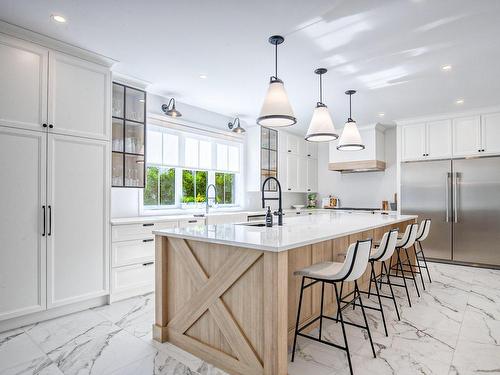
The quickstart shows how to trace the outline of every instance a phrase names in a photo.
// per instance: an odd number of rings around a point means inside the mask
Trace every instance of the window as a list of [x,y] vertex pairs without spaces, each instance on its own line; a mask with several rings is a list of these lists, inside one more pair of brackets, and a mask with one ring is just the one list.
[[218,204],[234,204],[234,174],[230,173],[215,173],[215,184],[217,192],[216,200]]
[[143,200],[145,206],[170,206],[175,205],[175,168],[167,168],[151,166],[147,167],[146,178],[146,183]]
[[182,170],[182,203],[200,203],[205,202],[206,192],[207,183],[208,171],[191,170]]
[[242,151],[242,145],[225,137],[214,137],[160,126],[148,125],[147,131],[146,170],[146,185],[143,192],[143,209],[148,210],[195,207],[204,204],[206,197],[206,187],[210,184],[215,184],[217,191],[216,202],[220,205],[237,205],[241,201],[238,195],[238,185],[240,169],[240,155]]

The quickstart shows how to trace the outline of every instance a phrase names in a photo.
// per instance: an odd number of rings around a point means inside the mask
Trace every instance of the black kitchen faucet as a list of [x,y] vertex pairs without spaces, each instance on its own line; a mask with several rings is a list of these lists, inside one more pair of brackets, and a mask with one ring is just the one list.
[[[278,225],[281,226],[283,225],[283,221],[282,200],[282,191],[280,183],[276,177],[270,176],[265,179],[263,183],[262,188],[261,195],[262,193],[262,208],[265,208],[265,202],[268,201],[273,200],[277,200],[279,201],[279,205],[277,213],[278,217]],[[265,197],[265,187],[268,182],[268,181],[273,180],[277,183],[279,196],[278,197],[268,198]]]

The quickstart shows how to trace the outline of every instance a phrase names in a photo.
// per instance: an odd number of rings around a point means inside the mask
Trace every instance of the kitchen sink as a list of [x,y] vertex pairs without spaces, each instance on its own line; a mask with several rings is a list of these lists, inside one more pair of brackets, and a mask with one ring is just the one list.
[[261,222],[244,222],[242,223],[237,223],[236,225],[250,226],[257,227],[265,227],[266,225],[265,223]]

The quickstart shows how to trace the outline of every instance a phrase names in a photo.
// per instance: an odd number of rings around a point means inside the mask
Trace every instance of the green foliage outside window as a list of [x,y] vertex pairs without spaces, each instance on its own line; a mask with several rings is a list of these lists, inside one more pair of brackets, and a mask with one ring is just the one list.
[[170,168],[148,167],[146,175],[146,184],[143,195],[144,205],[148,206],[171,205],[175,204],[175,168]]
[[217,194],[216,199],[218,204],[234,204],[234,174],[228,173],[215,173],[215,185],[217,190]]
[[182,201],[184,203],[198,203],[205,202],[206,191],[208,175],[208,171],[182,170],[182,190],[183,188]]

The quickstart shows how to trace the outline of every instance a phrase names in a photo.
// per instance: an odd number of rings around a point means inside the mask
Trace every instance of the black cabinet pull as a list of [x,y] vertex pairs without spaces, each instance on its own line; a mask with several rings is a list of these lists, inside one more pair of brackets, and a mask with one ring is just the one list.
[[145,223],[147,224],[142,224],[143,228],[144,227],[154,226],[154,223]]
[[311,154],[307,154],[308,157],[311,157]]
[[291,153],[291,150],[288,150],[288,153]]
[[42,206],[43,212],[43,231],[42,236],[45,236],[46,234],[46,210],[45,205]]
[[147,262],[142,264],[143,266],[147,266],[155,264],[154,263],[152,260],[151,262]]
[[41,125],[45,128],[48,126],[46,125],[48,124],[44,123]]
[[51,226],[52,221],[51,216],[52,214],[51,207],[49,204],[48,208],[49,214],[49,229],[47,235],[50,236],[51,236],[52,231]]
[[311,189],[307,189],[307,191],[311,191]]
[[289,191],[291,191],[291,188],[286,189]]
[[188,223],[197,223],[197,220],[188,220]]
[[145,243],[148,242],[152,242],[155,240],[153,239],[144,239],[141,241]]
[[54,127],[53,124],[49,124],[49,128],[53,129],[52,128]]

